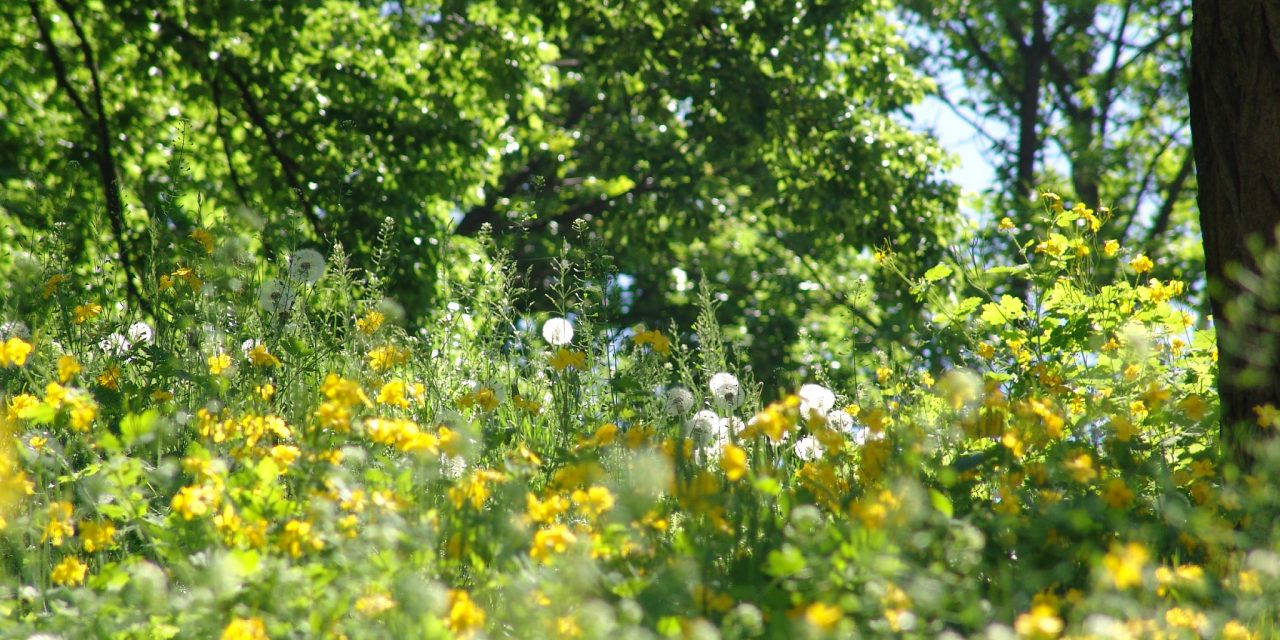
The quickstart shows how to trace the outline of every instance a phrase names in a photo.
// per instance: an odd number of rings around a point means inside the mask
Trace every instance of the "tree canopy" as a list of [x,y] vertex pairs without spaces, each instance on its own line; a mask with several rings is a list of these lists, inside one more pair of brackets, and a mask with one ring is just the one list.
[[850,330],[877,330],[890,340],[903,323],[882,321],[885,309],[915,307],[910,297],[885,286],[878,304],[858,300],[857,274],[873,248],[887,244],[922,264],[939,257],[955,226],[954,189],[939,178],[945,155],[929,137],[910,128],[903,109],[922,97],[931,84],[910,67],[900,28],[880,2],[789,3],[414,2],[186,3],[156,1],[75,3],[34,0],[2,8],[9,30],[0,49],[4,118],[0,145],[16,151],[3,157],[3,215],[26,232],[46,231],[59,221],[104,221],[71,229],[73,259],[88,266],[115,255],[134,288],[164,260],[145,235],[147,222],[191,230],[213,218],[261,228],[261,250],[268,255],[304,238],[321,245],[337,241],[366,256],[386,216],[395,220],[396,296],[414,312],[429,309],[435,297],[440,243],[488,232],[542,281],[573,222],[612,256],[628,287],[623,323],[693,320],[682,273],[715,281],[727,296],[726,317],[756,316],[774,339],[753,349],[758,363],[781,362],[795,343],[806,311],[844,309]]

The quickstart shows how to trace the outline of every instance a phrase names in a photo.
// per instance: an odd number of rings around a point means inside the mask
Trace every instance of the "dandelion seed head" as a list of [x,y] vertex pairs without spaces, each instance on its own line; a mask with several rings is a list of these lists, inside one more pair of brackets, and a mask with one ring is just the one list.
[[561,346],[569,344],[572,340],[574,336],[574,329],[570,321],[564,318],[552,318],[545,322],[542,329],[542,334],[545,340],[552,346]]
[[320,280],[324,273],[326,266],[324,257],[317,251],[313,249],[303,249],[296,252],[289,257],[289,277],[294,281],[307,284],[314,284]]
[[838,431],[846,433],[851,433],[854,427],[854,421],[852,416],[847,412],[843,410],[835,410],[827,413],[826,418],[826,422],[829,427]]
[[800,387],[798,395],[801,401],[800,413],[807,420],[813,412],[823,416],[830,411],[835,402],[835,397],[834,393],[822,385],[814,384],[806,384]]
[[277,279],[270,279],[263,282],[259,290],[259,304],[262,309],[273,316],[287,316],[292,309],[293,304],[297,296],[296,292]]
[[797,440],[794,446],[795,452],[798,458],[805,461],[813,461],[819,459],[822,454],[822,449],[818,440],[813,435],[809,435]]
[[716,403],[724,407],[732,408],[740,405],[744,399],[741,390],[739,380],[732,374],[725,372],[718,372],[711,377],[709,383],[711,394]]
[[154,331],[148,323],[142,321],[131,324],[127,330],[127,337],[135,344],[148,344],[152,342],[154,337]]
[[687,389],[681,386],[676,386],[667,390],[664,394],[664,410],[666,414],[673,416],[679,416],[687,414],[692,409],[694,402],[694,398],[692,393]]
[[103,353],[113,356],[120,356],[126,354],[133,346],[131,342],[122,334],[118,333],[114,333],[99,341],[98,346]]

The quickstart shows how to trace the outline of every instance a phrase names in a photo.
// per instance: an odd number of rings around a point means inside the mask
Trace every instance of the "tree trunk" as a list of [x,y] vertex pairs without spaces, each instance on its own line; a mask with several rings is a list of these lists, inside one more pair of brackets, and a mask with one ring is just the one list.
[[1276,243],[1275,229],[1280,220],[1280,0],[1196,0],[1193,5],[1193,29],[1190,92],[1191,125],[1199,189],[1198,198],[1206,266],[1220,354],[1218,386],[1221,400],[1222,443],[1242,469],[1252,465],[1256,444],[1264,434],[1253,408],[1270,403],[1280,408],[1280,359],[1271,353],[1263,381],[1253,385],[1242,374],[1248,361],[1258,362],[1244,348],[1250,341],[1240,333],[1244,325],[1259,326],[1259,319],[1227,316],[1228,302],[1245,292],[1232,276],[1235,264],[1255,273],[1260,271],[1257,260],[1247,247],[1250,239],[1274,250]]

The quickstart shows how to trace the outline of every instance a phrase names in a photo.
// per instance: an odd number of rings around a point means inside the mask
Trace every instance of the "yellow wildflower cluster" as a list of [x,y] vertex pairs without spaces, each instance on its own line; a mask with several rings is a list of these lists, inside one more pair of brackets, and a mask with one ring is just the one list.
[[191,291],[199,291],[203,286],[203,280],[196,274],[194,270],[188,267],[181,267],[168,274],[160,275],[158,289],[162,293],[174,288],[176,284],[180,281],[186,284]]
[[28,357],[33,349],[31,344],[18,337],[11,337],[0,344],[0,367],[21,367],[25,365]]
[[420,430],[418,424],[412,420],[400,418],[369,418],[364,421],[364,431],[370,440],[376,443],[394,447],[399,450],[408,453],[425,453],[434,454],[439,452],[440,438],[431,433]]
[[377,372],[384,372],[407,362],[410,354],[407,350],[394,345],[384,345],[373,348],[367,355],[367,360],[370,368]]
[[655,353],[666,355],[670,353],[671,347],[671,340],[659,331],[655,330],[641,330],[636,332],[631,341],[638,347],[647,345]]

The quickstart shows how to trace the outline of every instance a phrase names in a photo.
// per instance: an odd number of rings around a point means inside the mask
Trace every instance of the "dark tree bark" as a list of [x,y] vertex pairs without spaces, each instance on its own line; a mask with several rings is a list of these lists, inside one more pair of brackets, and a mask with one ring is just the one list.
[[1280,0],[1196,0],[1193,5],[1193,38],[1190,87],[1191,125],[1199,189],[1198,198],[1208,281],[1214,294],[1211,301],[1220,351],[1218,384],[1222,407],[1221,424],[1223,445],[1242,468],[1250,467],[1258,440],[1276,430],[1259,428],[1253,408],[1270,403],[1280,408],[1280,359],[1270,355],[1261,383],[1252,383],[1243,374],[1249,364],[1258,362],[1239,335],[1245,326],[1270,325],[1227,313],[1231,300],[1247,292],[1231,274],[1238,268],[1257,273],[1262,270],[1248,246],[1251,240],[1273,250],[1276,245],[1275,229],[1280,220]]

